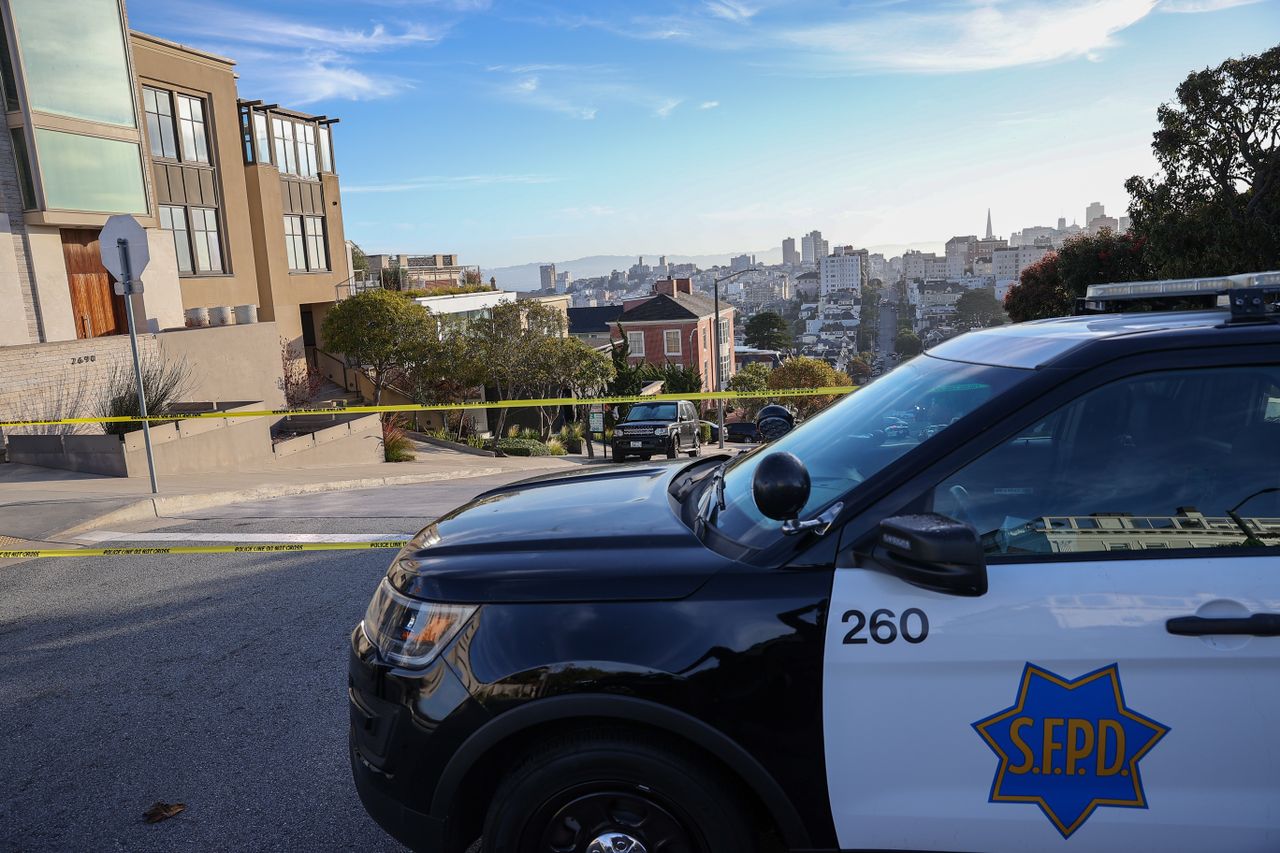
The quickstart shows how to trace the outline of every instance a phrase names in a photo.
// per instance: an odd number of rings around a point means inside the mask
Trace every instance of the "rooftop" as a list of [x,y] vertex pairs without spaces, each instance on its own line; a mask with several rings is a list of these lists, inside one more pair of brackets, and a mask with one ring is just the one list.
[[570,334],[581,334],[607,332],[623,313],[623,306],[619,304],[601,306],[569,308],[568,312],[569,330]]
[[[637,322],[663,320],[691,320],[715,315],[715,308],[713,300],[700,294],[688,294],[677,292],[674,296],[666,294],[657,295],[623,312],[619,320]],[[726,302],[721,310],[731,310]]]

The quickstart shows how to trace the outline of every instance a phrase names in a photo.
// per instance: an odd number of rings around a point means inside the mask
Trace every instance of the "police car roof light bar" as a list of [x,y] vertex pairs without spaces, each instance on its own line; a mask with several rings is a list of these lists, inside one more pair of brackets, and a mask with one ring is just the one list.
[[1135,282],[1125,282],[1091,285],[1083,298],[1077,299],[1076,314],[1110,313],[1123,311],[1123,303],[1137,301],[1182,300],[1192,298],[1217,297],[1217,305],[1231,308],[1231,322],[1253,322],[1270,320],[1280,306],[1280,270],[1229,276]]

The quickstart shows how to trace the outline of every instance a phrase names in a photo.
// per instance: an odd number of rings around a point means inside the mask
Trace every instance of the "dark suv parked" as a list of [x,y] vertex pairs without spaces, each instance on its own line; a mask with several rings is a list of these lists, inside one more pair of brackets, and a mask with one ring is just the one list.
[[700,444],[700,424],[695,406],[690,401],[654,401],[634,404],[624,420],[615,424],[612,440],[612,449],[615,461],[625,461],[629,456],[647,460],[657,453],[664,453],[672,460],[685,450],[692,457],[697,457]]

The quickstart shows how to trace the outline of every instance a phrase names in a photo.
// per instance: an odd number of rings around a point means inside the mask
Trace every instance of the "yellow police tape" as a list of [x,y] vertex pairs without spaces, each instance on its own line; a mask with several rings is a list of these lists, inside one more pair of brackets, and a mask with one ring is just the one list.
[[404,413],[467,409],[512,408],[543,406],[630,404],[640,402],[691,400],[722,400],[757,398],[777,398],[842,395],[856,390],[858,386],[836,386],[830,387],[751,391],[731,391],[622,396],[595,398],[576,398],[572,397],[456,403],[359,406],[316,408],[172,413],[145,418],[129,416],[81,417],[0,421],[0,428],[27,426],[64,425],[136,422],[164,422],[209,418],[242,418],[247,417],[352,414],[393,412]]
[[151,556],[181,554],[269,553],[290,552],[385,549],[400,549],[407,540],[380,541],[351,543],[297,543],[156,547],[71,549],[0,550],[0,559],[135,556]]

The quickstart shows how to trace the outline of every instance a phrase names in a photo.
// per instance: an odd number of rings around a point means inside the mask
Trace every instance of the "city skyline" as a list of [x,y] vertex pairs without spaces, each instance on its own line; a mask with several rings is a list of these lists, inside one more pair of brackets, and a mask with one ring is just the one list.
[[1126,209],[1125,178],[1155,171],[1149,147],[1157,108],[1190,71],[1268,47],[1280,18],[1277,0],[1063,0],[1039,2],[844,4],[754,2],[654,3],[639,15],[623,4],[561,3],[555,8],[514,0],[374,0],[254,6],[240,0],[205,3],[132,0],[130,18],[136,28],[236,58],[243,91],[343,119],[335,128],[348,236],[370,251],[453,252],[485,268],[659,249],[693,255],[758,251],[817,228],[831,240],[865,247],[943,242],[955,233],[982,233],[987,207],[993,208],[995,234],[1082,218],[1086,204],[1100,200],[1114,217]]

